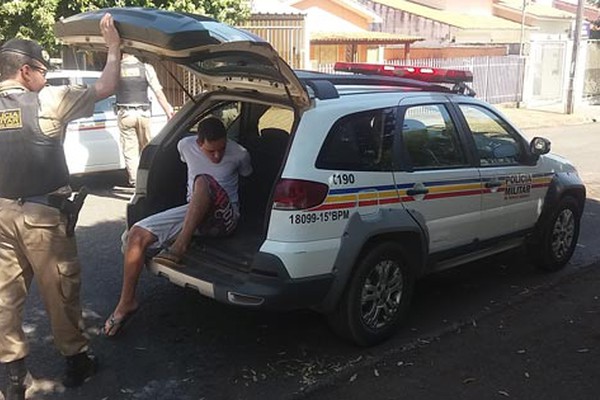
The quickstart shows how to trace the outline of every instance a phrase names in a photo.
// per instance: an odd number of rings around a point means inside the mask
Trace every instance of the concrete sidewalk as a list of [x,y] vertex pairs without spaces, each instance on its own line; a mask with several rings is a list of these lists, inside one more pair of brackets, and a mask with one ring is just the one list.
[[516,125],[522,129],[526,129],[546,127],[552,127],[568,125],[574,125],[600,122],[600,105],[583,105],[576,107],[574,114],[565,114],[562,106],[551,106],[535,108],[517,108],[513,105],[505,104],[495,105],[504,114]]

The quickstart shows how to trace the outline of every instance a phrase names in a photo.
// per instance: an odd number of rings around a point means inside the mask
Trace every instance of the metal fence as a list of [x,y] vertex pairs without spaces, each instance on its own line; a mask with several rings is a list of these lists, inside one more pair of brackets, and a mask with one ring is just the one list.
[[588,40],[587,54],[584,77],[583,99],[588,102],[594,104],[600,103],[600,40]]
[[[522,101],[522,93],[525,64],[525,58],[518,56],[484,56],[482,57],[469,57],[445,59],[390,60],[386,63],[398,65],[423,66],[435,68],[443,68],[467,70],[473,72],[473,82],[470,86],[476,91],[477,97],[493,104]],[[333,64],[321,64],[316,68],[321,72],[334,73]]]
[[[473,81],[470,85],[477,94],[477,97],[493,104],[522,102],[523,82],[525,63],[525,58],[517,56],[485,56],[483,57],[471,57],[442,59],[389,60],[390,64],[402,65],[423,66],[468,70],[473,73]],[[156,69],[163,84],[167,96],[174,106],[180,106],[188,100],[187,96],[175,83],[172,77],[166,73],[164,66]],[[182,68],[177,68],[173,63],[166,63],[188,92],[194,95],[201,91],[200,82],[195,78],[194,74]],[[590,92],[597,93],[600,86],[600,69],[595,68],[599,63],[591,63],[586,71],[586,86]],[[316,69],[321,72],[334,73],[333,64],[319,64]],[[597,54],[600,58],[600,48]],[[591,77],[587,79],[588,73]]]

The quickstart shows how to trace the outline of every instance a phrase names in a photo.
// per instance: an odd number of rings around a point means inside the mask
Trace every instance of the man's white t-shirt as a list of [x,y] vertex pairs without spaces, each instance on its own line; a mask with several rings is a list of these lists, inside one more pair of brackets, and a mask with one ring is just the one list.
[[191,198],[195,177],[201,174],[207,174],[213,177],[228,194],[230,202],[234,203],[238,203],[238,176],[249,176],[252,172],[252,168],[248,151],[243,147],[234,141],[228,139],[226,145],[224,156],[219,163],[215,163],[210,160],[199,147],[196,136],[190,136],[180,140],[177,145],[181,160],[187,164],[188,175],[187,192],[187,197],[188,203]]

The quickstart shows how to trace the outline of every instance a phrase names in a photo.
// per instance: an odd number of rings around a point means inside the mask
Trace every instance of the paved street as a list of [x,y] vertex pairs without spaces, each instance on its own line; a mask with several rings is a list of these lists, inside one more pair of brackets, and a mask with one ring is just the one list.
[[598,399],[598,386],[600,347],[600,264],[596,264],[580,272],[564,278],[549,287],[528,293],[486,315],[440,336],[416,342],[404,349],[346,373],[335,381],[335,385],[324,387],[308,396],[306,400],[413,399],[427,400],[440,399],[478,400],[483,399],[567,399],[590,400]]
[[[372,398],[459,398],[464,393],[473,398],[537,398],[568,393],[570,384],[581,386],[582,400],[593,387],[589,385],[593,356],[597,356],[598,337],[585,332],[599,326],[582,324],[599,310],[593,294],[598,280],[597,268],[589,266],[600,261],[600,198],[590,199],[586,206],[580,243],[570,266],[557,274],[541,274],[526,262],[521,252],[512,252],[428,277],[418,284],[413,308],[406,327],[389,341],[375,348],[363,349],[346,344],[332,334],[321,316],[308,311],[285,313],[260,313],[222,305],[145,273],[140,285],[141,308],[117,339],[109,340],[99,335],[99,327],[114,306],[119,293],[121,268],[120,236],[124,228],[124,214],[128,193],[112,187],[122,176],[102,175],[83,180],[93,191],[86,204],[77,233],[84,268],[83,295],[86,321],[94,350],[101,358],[102,370],[82,388],[65,391],[59,384],[63,361],[52,345],[47,319],[34,287],[26,313],[26,327],[32,344],[29,364],[35,383],[30,399],[249,399],[296,399],[308,394],[309,398],[350,398],[351,392],[366,393]],[[553,143],[553,150],[569,157],[582,169],[582,175],[588,184],[597,184],[597,150],[600,146],[600,124],[526,130],[529,135],[547,136]],[[510,384],[524,377],[533,389],[524,396]],[[564,382],[563,393],[541,389],[550,382]],[[561,346],[561,330],[570,327],[568,343]],[[560,359],[545,357],[558,346]],[[406,385],[411,396],[401,397],[398,391]],[[551,362],[556,366],[543,369],[542,365]],[[429,388],[435,388],[430,397],[425,396]]]

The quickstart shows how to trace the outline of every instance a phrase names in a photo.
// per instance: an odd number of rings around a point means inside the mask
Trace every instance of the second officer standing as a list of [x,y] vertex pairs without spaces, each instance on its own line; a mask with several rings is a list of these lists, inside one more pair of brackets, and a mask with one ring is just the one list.
[[150,124],[151,110],[150,100],[148,96],[148,88],[152,89],[159,103],[169,119],[173,114],[173,109],[166,98],[154,69],[151,64],[143,63],[131,54],[123,54],[121,65],[121,77],[116,94],[117,120],[120,132],[120,141],[124,158],[130,186],[134,188],[136,177],[140,152],[147,145],[151,138],[151,128]]

